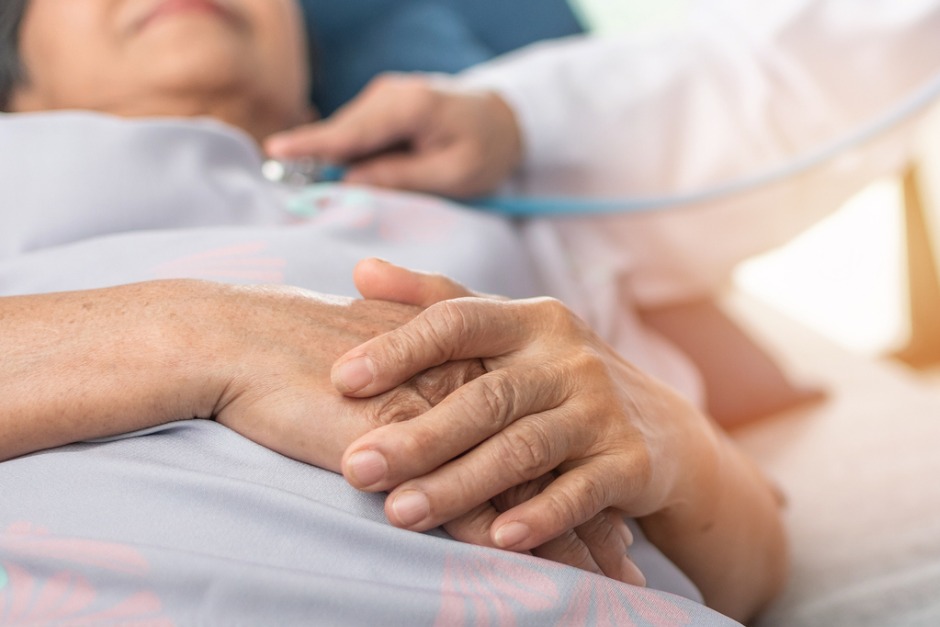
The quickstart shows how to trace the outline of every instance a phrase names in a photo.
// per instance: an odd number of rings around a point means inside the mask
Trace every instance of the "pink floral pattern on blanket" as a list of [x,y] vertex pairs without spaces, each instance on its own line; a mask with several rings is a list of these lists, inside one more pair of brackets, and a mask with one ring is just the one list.
[[[314,224],[322,228],[335,228],[341,233],[345,231],[372,236],[379,242],[416,245],[446,241],[457,227],[458,219],[455,213],[441,211],[443,201],[430,197],[377,191],[334,185],[325,185],[308,188],[292,201],[293,225]],[[284,284],[290,263],[284,254],[284,244],[296,246],[298,234],[303,238],[303,232],[285,231],[273,239],[258,239],[200,250],[159,263],[151,271],[152,278],[170,278],[185,277],[212,280],[275,284]]]
[[[140,577],[147,574],[149,567],[147,560],[135,549],[117,544],[74,538],[57,537],[28,523],[17,523],[0,534],[0,624],[7,626],[66,625],[117,625],[139,627],[172,627],[173,622],[162,616],[161,602],[155,594],[146,590],[138,590],[117,603],[110,603],[100,597],[89,578],[95,570],[104,570],[132,577]],[[24,563],[40,558],[51,569],[46,572],[30,572]]]
[[182,276],[207,279],[225,279],[267,283],[284,283],[287,260],[282,257],[265,254],[268,247],[268,242],[257,241],[207,250],[163,263],[155,268],[154,275],[160,278],[168,278]]
[[511,555],[474,555],[449,556],[445,563],[442,585],[442,604],[435,627],[451,627],[484,625],[498,627],[515,627],[520,617],[565,606],[559,625],[594,625],[600,627],[671,627],[693,624],[694,617],[666,595],[642,588],[625,585],[603,577],[588,575],[579,578],[573,589],[566,587],[563,591],[551,574],[562,567],[549,563],[538,563]]

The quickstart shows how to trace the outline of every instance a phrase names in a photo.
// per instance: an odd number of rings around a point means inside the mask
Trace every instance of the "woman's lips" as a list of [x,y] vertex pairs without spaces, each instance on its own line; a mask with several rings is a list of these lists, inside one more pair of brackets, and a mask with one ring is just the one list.
[[140,31],[160,19],[174,14],[196,12],[214,14],[227,19],[233,18],[232,13],[214,0],[162,0],[141,19],[136,26],[136,30]]

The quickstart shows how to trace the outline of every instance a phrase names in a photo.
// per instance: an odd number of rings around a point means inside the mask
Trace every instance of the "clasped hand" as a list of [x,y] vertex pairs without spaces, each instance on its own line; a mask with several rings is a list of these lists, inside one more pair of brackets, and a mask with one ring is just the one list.
[[[303,291],[221,288],[226,304],[216,310],[214,327],[221,329],[246,329],[245,333],[222,332],[201,340],[214,347],[213,354],[225,355],[221,391],[210,413],[221,423],[264,446],[298,460],[336,471],[341,469],[341,455],[354,440],[383,426],[414,421],[440,403],[460,403],[460,395],[448,400],[448,394],[461,391],[468,382],[486,372],[478,359],[448,359],[437,367],[418,366],[414,372],[380,392],[374,390],[364,399],[341,396],[330,383],[329,367],[340,354],[374,336],[406,325],[420,310],[417,306],[374,299],[361,301],[310,294]],[[587,518],[525,548],[542,557],[638,584],[644,583],[642,576],[625,554],[632,537],[621,516],[599,510]],[[467,510],[451,507],[419,527],[424,530],[445,522],[447,530],[458,539],[490,546],[489,525],[499,512],[525,502],[550,483],[549,468],[522,481],[514,474],[509,481],[499,479],[503,488],[475,500]],[[424,281],[419,275],[374,262],[361,267],[359,280],[369,267],[398,273],[398,280],[385,282],[386,289],[409,292],[409,282]],[[457,454],[451,442],[428,440],[423,450],[435,459],[448,459]]]
[[[371,430],[346,449],[341,466],[350,484],[367,491],[391,490],[385,513],[395,525],[419,531],[461,520],[478,533],[469,540],[512,550],[531,550],[603,514],[644,517],[682,502],[694,488],[689,478],[706,473],[713,462],[713,432],[706,418],[667,387],[645,375],[615,353],[563,305],[552,299],[508,301],[474,295],[443,277],[423,276],[371,259],[357,268],[356,283],[366,298],[402,301],[429,307],[411,321],[348,352],[333,366],[333,383],[347,396],[365,398],[387,391],[426,369],[455,360],[480,359],[487,373],[467,383],[420,417]],[[490,500],[526,484],[529,497],[498,513],[487,507]]]

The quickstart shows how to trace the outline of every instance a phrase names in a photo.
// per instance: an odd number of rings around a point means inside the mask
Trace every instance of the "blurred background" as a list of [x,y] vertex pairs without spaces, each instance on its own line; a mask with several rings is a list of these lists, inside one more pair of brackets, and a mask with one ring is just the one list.
[[[875,356],[892,355],[927,372],[940,371],[940,286],[934,252],[940,245],[940,190],[934,189],[940,178],[940,115],[936,115],[921,138],[921,149],[907,171],[872,184],[821,223],[790,244],[741,266],[734,280],[738,288],[851,350]],[[641,35],[683,26],[694,0],[415,0],[301,0],[312,18],[308,24],[319,61],[312,97],[322,114],[328,114],[357,93],[374,74],[388,70],[458,71],[538,39],[557,37],[588,30],[602,35],[625,31]]]
[[[940,383],[940,291],[935,251],[940,243],[940,110],[929,120],[920,142],[919,154],[910,171],[872,183],[824,221],[784,247],[743,264],[735,275],[735,287],[765,302],[848,349],[875,356],[892,356],[915,366]],[[628,30],[642,32],[673,27],[682,22],[689,0],[570,0],[572,7],[589,29],[602,33]]]

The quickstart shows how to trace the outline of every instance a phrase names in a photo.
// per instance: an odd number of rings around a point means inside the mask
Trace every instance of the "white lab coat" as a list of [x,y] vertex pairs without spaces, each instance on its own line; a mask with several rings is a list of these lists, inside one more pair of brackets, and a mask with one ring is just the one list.
[[[496,90],[516,112],[523,134],[525,159],[518,183],[521,193],[538,195],[651,196],[698,191],[761,172],[848,133],[883,114],[940,74],[940,0],[780,0],[770,3],[747,0],[699,1],[683,28],[653,36],[576,37],[537,45],[469,71],[457,79],[462,88]],[[910,157],[912,131],[920,118],[803,176],[773,186],[664,212],[595,218],[536,220],[528,228],[535,241],[556,240],[565,254],[550,271],[573,273],[572,292],[560,295],[629,356],[694,395],[691,375],[662,346],[642,348],[633,311],[714,293],[740,260],[785,242],[829,212],[873,178],[899,170]]]

